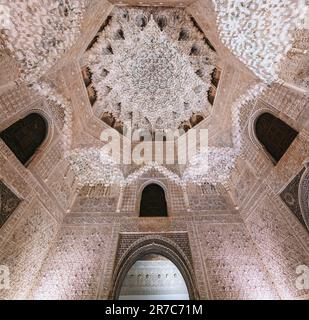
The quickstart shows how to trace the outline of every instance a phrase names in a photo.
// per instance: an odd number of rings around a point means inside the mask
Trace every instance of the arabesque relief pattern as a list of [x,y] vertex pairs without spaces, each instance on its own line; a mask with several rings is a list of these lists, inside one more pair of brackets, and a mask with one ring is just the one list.
[[[107,299],[111,293],[114,268],[117,259],[120,234],[164,234],[166,238],[182,241],[182,237],[176,235],[186,233],[187,240],[184,248],[192,257],[192,273],[196,278],[196,289],[201,299],[309,299],[309,291],[296,288],[296,269],[298,265],[309,265],[309,232],[280,197],[303,168],[309,154],[308,107],[308,97],[301,91],[283,84],[272,84],[259,96],[241,109],[240,122],[243,135],[243,147],[229,180],[223,185],[219,185],[220,192],[209,186],[203,189],[190,186],[184,189],[162,177],[159,173],[144,176],[122,189],[112,186],[108,191],[101,186],[94,186],[89,189],[80,188],[64,154],[64,128],[65,118],[63,110],[35,93],[31,88],[17,81],[19,72],[17,62],[8,53],[1,53],[0,74],[0,131],[34,110],[42,113],[48,121],[49,134],[45,144],[38,151],[28,167],[24,167],[5,144],[0,139],[0,179],[21,201],[18,206],[11,206],[9,216],[0,229],[0,265],[8,265],[10,272],[10,289],[0,289],[0,299]],[[80,37],[74,46],[45,77],[63,94],[71,101],[73,113],[73,147],[100,146],[99,135],[107,127],[96,118],[89,103],[80,70],[85,62],[80,59],[87,46],[114,6],[104,1],[97,2],[87,1],[85,21]],[[200,27],[217,51],[218,61],[222,74],[212,111],[212,117],[204,121],[201,126],[210,128],[210,140],[213,145],[221,147],[231,144],[231,105],[252,85],[259,80],[221,44],[215,20],[215,14],[211,1],[206,1],[185,2],[187,12],[194,16]],[[297,130],[299,134],[284,156],[275,167],[254,138],[252,124],[259,111],[267,109]],[[146,181],[158,181],[167,189],[168,218],[139,218],[138,206],[141,188]],[[303,90],[306,86],[306,74],[298,79],[289,67],[285,79],[295,85],[300,84]],[[297,66],[303,66],[307,61],[293,57]],[[299,190],[307,194],[307,183]],[[303,36],[296,44],[309,39]],[[307,48],[303,42],[300,48]]]

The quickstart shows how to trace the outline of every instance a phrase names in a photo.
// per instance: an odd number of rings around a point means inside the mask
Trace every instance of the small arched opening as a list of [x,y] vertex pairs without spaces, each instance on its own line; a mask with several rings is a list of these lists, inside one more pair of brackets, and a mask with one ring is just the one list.
[[164,189],[159,185],[154,183],[148,185],[143,189],[141,197],[140,208],[140,217],[167,217],[168,215],[167,205],[165,193]]
[[256,137],[267,153],[271,158],[276,165],[284,155],[298,134],[299,133],[283,121],[270,113],[265,112],[258,117],[255,122],[255,133]]
[[46,119],[41,115],[37,113],[32,113],[19,120],[4,130],[0,133],[0,137],[12,151],[22,164],[27,165],[37,151],[46,139],[48,132],[48,127]]

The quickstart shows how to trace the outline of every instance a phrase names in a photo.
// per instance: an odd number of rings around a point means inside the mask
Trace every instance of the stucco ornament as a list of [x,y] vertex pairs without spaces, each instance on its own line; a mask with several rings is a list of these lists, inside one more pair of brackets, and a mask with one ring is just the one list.
[[220,33],[220,37],[223,43],[264,82],[271,83],[275,81],[279,81],[278,73],[281,60],[287,53],[291,49],[293,41],[293,31],[299,27],[306,11],[302,1],[284,0],[269,0],[265,1],[255,0],[251,1],[235,0],[213,0],[217,13],[217,22]]
[[113,113],[114,117],[124,122],[132,121],[132,127],[149,129],[166,128],[177,129],[182,122],[190,118],[194,113],[201,112],[208,107],[207,93],[210,87],[210,76],[215,66],[215,54],[207,51],[208,57],[201,55],[198,59],[204,59],[204,66],[209,76],[203,79],[197,75],[191,62],[190,51],[184,53],[178,45],[178,29],[175,28],[176,37],[172,38],[163,30],[159,28],[157,21],[151,16],[144,29],[137,31],[135,27],[126,29],[123,40],[111,41],[108,30],[102,33],[100,39],[89,55],[90,70],[94,73],[92,78],[98,97],[97,103],[102,105],[101,111]]
[[24,1],[14,0],[1,0],[0,12],[6,13],[0,20],[0,29],[3,29],[6,36],[6,45],[20,63],[23,79],[30,83],[34,83],[55,64],[58,59],[73,45],[79,33],[85,5],[85,1],[71,0],[61,1],[39,0]]
[[243,139],[243,131],[240,124],[240,117],[241,113],[245,108],[249,107],[249,103],[255,100],[268,87],[263,83],[261,82],[249,88],[246,93],[239,97],[232,106],[233,140],[233,147],[212,147],[210,146],[202,149],[188,163],[182,177],[184,181],[192,183],[200,184],[207,182],[215,185],[219,183],[225,183],[229,178],[232,170],[235,166],[237,158],[241,153],[244,144]]
[[108,186],[114,183],[117,184],[122,184],[124,180],[123,174],[115,160],[107,154],[102,149],[94,148],[87,148],[83,149],[79,149],[73,150],[70,154],[68,158],[70,162],[71,167],[74,172],[76,176],[78,185],[81,186],[88,185],[93,186],[99,184]]

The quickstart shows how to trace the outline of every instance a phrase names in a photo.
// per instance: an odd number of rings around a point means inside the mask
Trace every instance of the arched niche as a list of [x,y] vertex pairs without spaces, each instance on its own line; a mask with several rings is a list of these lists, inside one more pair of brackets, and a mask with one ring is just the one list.
[[135,262],[126,275],[122,283],[119,295],[119,300],[189,300],[189,295],[186,283],[181,273],[175,264],[164,256],[156,254],[147,254]]
[[299,185],[298,193],[299,197],[299,202],[302,216],[305,223],[308,231],[309,231],[309,161],[308,159],[305,163],[306,169],[301,178]]
[[176,266],[183,278],[187,288],[188,294],[190,300],[195,300],[199,299],[199,294],[197,289],[196,280],[192,264],[184,253],[177,244],[170,240],[157,235],[150,235],[133,243],[119,261],[115,267],[112,284],[111,291],[109,298],[117,301],[119,298],[123,283],[128,273],[136,262],[141,260],[148,255],[159,255],[169,260]]
[[284,155],[298,134],[298,132],[288,124],[275,115],[271,111],[267,109],[263,109],[258,111],[250,120],[249,129],[249,134],[253,143],[260,149],[264,151],[268,158],[276,165]]
[[49,137],[49,128],[47,119],[39,112],[32,112],[12,124],[4,130],[0,132],[0,137],[11,150],[22,164],[28,165],[40,148],[45,145]]
[[168,217],[168,210],[166,196],[165,191],[163,187],[157,183],[153,182],[146,185],[143,189],[141,193],[140,201],[139,212],[140,217]]

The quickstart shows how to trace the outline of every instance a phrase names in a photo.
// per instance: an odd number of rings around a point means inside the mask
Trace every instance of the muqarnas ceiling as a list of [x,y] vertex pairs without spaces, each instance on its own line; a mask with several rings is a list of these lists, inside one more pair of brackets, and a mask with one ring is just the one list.
[[217,57],[214,49],[191,17],[182,9],[152,8],[115,8],[108,19],[104,23],[85,53],[85,60],[87,64],[83,70],[83,75],[90,101],[93,106],[94,113],[109,125],[122,132],[124,123],[129,124],[134,128],[140,128],[152,131],[156,129],[173,129],[182,128],[186,131],[201,121],[210,114],[219,80],[220,72],[216,67]]

